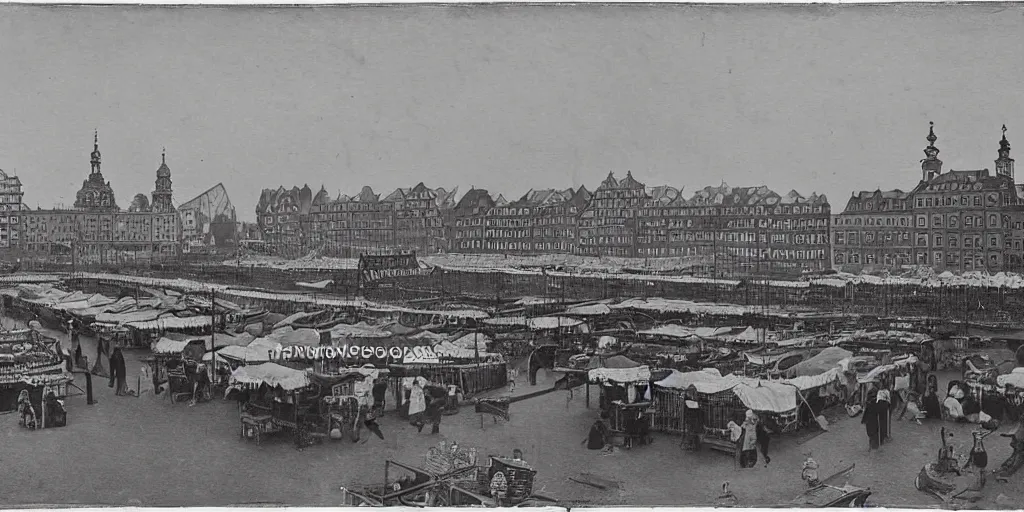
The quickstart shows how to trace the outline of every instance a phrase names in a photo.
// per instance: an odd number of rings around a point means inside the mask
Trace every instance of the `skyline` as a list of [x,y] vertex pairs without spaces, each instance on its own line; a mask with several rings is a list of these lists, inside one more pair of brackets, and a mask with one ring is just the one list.
[[1023,73],[1011,66],[1024,44],[1012,38],[1024,25],[1019,6],[634,6],[237,8],[72,7],[6,6],[0,21],[0,64],[9,71],[0,80],[8,94],[0,98],[6,122],[0,124],[0,168],[21,178],[28,207],[68,205],[88,173],[93,131],[98,128],[104,173],[124,208],[136,193],[150,194],[165,146],[178,205],[223,181],[241,220],[252,221],[261,189],[307,185],[352,195],[366,184],[382,195],[419,182],[465,193],[473,185],[514,200],[533,188],[595,188],[611,170],[620,178],[630,171],[645,184],[684,187],[684,197],[708,185],[767,186],[780,193],[826,194],[837,214],[854,191],[897,188],[907,191],[918,183],[929,121],[934,123],[944,170],[993,168],[1003,124],[1012,145],[1024,110],[1020,96],[1011,94]]

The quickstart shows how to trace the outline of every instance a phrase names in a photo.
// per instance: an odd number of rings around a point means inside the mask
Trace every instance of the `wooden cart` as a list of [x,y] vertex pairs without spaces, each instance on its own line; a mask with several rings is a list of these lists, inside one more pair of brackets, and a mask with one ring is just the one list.
[[847,477],[855,468],[854,464],[822,481],[819,485],[807,490],[791,502],[791,506],[808,508],[864,507],[867,500],[872,493],[869,489],[851,485],[845,481],[842,485],[838,485],[838,481]]

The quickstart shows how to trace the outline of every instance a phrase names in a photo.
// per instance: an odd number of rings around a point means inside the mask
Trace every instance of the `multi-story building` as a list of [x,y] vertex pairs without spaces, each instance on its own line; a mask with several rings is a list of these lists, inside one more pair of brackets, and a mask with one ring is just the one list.
[[97,135],[91,155],[91,173],[76,195],[75,209],[35,210],[22,210],[18,224],[23,227],[17,249],[30,256],[69,256],[81,263],[97,262],[113,264],[124,261],[142,259],[154,260],[174,257],[179,252],[181,226],[179,216],[172,206],[168,209],[163,201],[171,202],[170,193],[170,170],[164,162],[157,171],[158,196],[156,202],[161,205],[161,211],[154,211],[147,205],[128,212],[119,211],[112,188],[102,175],[100,154]]
[[449,192],[442,188],[434,189],[428,188],[422,182],[409,189],[399,188],[383,200],[393,203],[395,215],[395,244],[397,249],[405,251],[415,251],[420,254],[435,254],[448,250],[449,240],[448,226],[445,221],[450,218],[450,213],[456,203],[454,199],[457,193],[457,188]]
[[19,237],[19,228],[20,212],[24,209],[22,184],[18,176],[10,176],[0,169],[0,251],[18,244]]
[[730,187],[724,183],[717,187],[705,187],[687,199],[673,189],[665,187],[651,188],[649,202],[640,210],[638,240],[638,255],[648,257],[691,257],[695,266],[712,268],[717,276],[741,273],[794,273],[811,270],[821,270],[829,266],[829,205],[825,197],[814,194],[806,198],[793,190],[783,197],[765,187]]
[[356,257],[360,254],[370,254],[384,252],[395,247],[395,220],[394,203],[380,200],[380,196],[373,191],[371,187],[364,186],[358,195],[353,196],[341,195],[331,201],[323,189],[313,201],[310,215],[312,219],[311,240],[313,248],[321,248],[326,255],[346,257]]
[[485,252],[491,253],[512,254],[520,255],[533,253],[533,244],[532,233],[534,218],[534,211],[526,196],[524,198],[508,203],[501,204],[497,202],[487,213],[485,219]]
[[494,208],[496,203],[487,190],[473,188],[463,196],[453,209],[451,217],[453,226],[452,233],[453,240],[451,251],[458,253],[480,253],[487,252],[486,221],[488,213]]
[[[1014,170],[1004,126],[994,173],[988,169],[943,171],[943,162],[938,158],[937,137],[931,124],[926,140],[925,158],[921,163],[921,181],[906,197],[890,192],[891,200],[866,198],[851,200],[846,210],[835,218],[837,234],[834,263],[838,268],[893,267],[907,265],[931,267],[937,271],[997,271],[1020,267],[1022,242],[1024,238],[1021,190],[1014,184]],[[897,204],[906,205],[894,212]]]
[[307,184],[301,189],[294,187],[288,190],[283,187],[276,189],[264,189],[256,208],[257,221],[263,233],[263,238],[274,253],[282,256],[295,257],[305,254],[308,249],[309,234],[306,229],[313,198],[312,192]]
[[639,213],[637,224],[637,255],[643,257],[668,257],[672,251],[670,239],[671,224],[674,219],[672,205],[676,204],[681,198],[681,190],[666,186],[651,187],[648,191],[648,199]]
[[523,199],[533,210],[532,237],[534,253],[558,253],[573,254],[577,252],[578,224],[580,214],[589,202],[591,193],[583,186],[576,190],[568,189],[560,191],[552,189],[528,192]]
[[897,268],[911,264],[914,251],[913,228],[914,217],[911,212],[910,194],[899,189],[890,191],[862,191],[851,196],[844,211],[833,216],[832,238],[834,268],[846,271],[853,271]]
[[594,192],[588,205],[581,214],[579,222],[579,231],[578,253],[589,256],[607,256],[630,257],[636,256],[637,250],[636,240],[637,220],[639,213],[649,198],[644,184],[636,181],[630,171],[622,181],[615,179],[612,172]]

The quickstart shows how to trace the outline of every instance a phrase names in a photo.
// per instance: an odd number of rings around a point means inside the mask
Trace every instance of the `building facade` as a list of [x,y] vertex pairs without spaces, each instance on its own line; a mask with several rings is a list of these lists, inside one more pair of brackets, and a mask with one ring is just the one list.
[[297,257],[305,254],[310,240],[310,234],[304,229],[307,225],[313,199],[311,189],[306,185],[302,188],[294,187],[289,190],[282,187],[276,189],[264,189],[256,208],[257,221],[263,233],[263,238],[273,254],[288,257]]
[[447,251],[450,243],[449,224],[450,214],[456,204],[454,199],[457,194],[457,188],[449,192],[442,188],[433,189],[426,187],[422,182],[413,187],[397,189],[384,200],[393,204],[395,224],[395,248],[402,251],[416,251],[419,255],[435,254]]
[[451,217],[453,224],[452,234],[453,240],[451,252],[472,254],[488,252],[487,238],[485,234],[488,228],[486,223],[489,212],[495,207],[496,203],[487,190],[473,188],[462,197],[453,209]]
[[833,216],[833,261],[835,268],[855,272],[863,270],[890,269],[910,265],[913,259],[914,249],[913,225],[914,221],[910,203],[910,194],[897,189],[890,191],[863,191],[853,195],[842,213]]
[[181,222],[172,204],[168,209],[163,201],[171,202],[170,196],[163,197],[163,192],[169,193],[170,171],[164,159],[157,173],[157,183],[167,183],[167,191],[161,190],[161,212],[148,207],[125,212],[119,209],[110,183],[104,179],[101,170],[101,158],[97,135],[94,140],[94,149],[90,156],[91,172],[76,195],[75,209],[22,210],[18,224],[23,227],[17,247],[26,256],[67,257],[80,263],[114,264],[140,260],[166,260],[176,257],[180,250]]
[[367,186],[354,196],[339,195],[331,201],[324,189],[314,199],[310,214],[312,223],[312,245],[321,250],[324,255],[344,257],[357,257],[361,254],[372,254],[386,252],[395,247],[395,212],[393,203],[380,200],[380,196]]
[[0,169],[0,250],[8,249],[17,245],[20,238],[19,226],[20,218],[20,212],[24,209],[22,184],[18,176],[10,176]]
[[630,172],[621,180],[616,180],[612,172],[607,177],[594,192],[587,206],[581,214],[579,221],[579,232],[578,253],[587,256],[635,257],[637,252],[636,235],[639,212],[646,204],[649,198],[644,184],[635,180]]
[[1014,165],[1004,127],[995,162],[995,172],[986,169],[944,171],[936,144],[937,138],[932,124],[926,137],[925,158],[921,163],[921,180],[907,195],[899,191],[862,193],[851,198],[845,211],[833,219],[836,235],[833,264],[838,270],[858,270],[911,266],[929,267],[938,272],[1001,271],[1021,268],[1024,237],[1021,188],[1014,183]]

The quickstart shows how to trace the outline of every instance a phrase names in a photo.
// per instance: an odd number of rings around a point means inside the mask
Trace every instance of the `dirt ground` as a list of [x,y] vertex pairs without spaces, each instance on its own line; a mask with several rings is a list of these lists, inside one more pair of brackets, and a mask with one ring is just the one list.
[[[535,492],[577,505],[626,506],[713,505],[723,482],[728,480],[742,507],[784,505],[806,489],[799,476],[804,453],[811,453],[820,464],[822,477],[856,462],[849,482],[872,489],[871,505],[901,507],[938,507],[939,501],[914,489],[914,478],[922,465],[934,459],[939,446],[938,423],[919,425],[906,421],[893,423],[894,441],[871,453],[860,420],[840,416],[827,433],[773,439],[771,466],[737,470],[731,457],[715,452],[687,452],[680,449],[678,437],[658,435],[653,445],[606,454],[585,449],[582,442],[597,413],[595,396],[589,410],[579,390],[570,403],[564,390],[513,403],[510,422],[495,424],[488,418],[483,428],[470,407],[444,419],[440,437],[421,432],[392,416],[381,421],[386,440],[372,438],[363,443],[331,441],[299,451],[285,439],[269,439],[260,446],[240,438],[236,403],[219,400],[190,407],[147,393],[140,397],[116,397],[103,380],[93,382],[98,403],[89,407],[84,396],[68,397],[69,421],[68,427],[33,432],[18,428],[15,414],[0,415],[0,463],[5,477],[0,479],[0,505],[19,506],[38,504],[122,506],[217,506],[259,504],[306,506],[338,505],[339,487],[381,483],[386,458],[419,465],[430,447],[447,438],[489,454],[509,455],[517,447],[538,471]],[[1008,484],[990,480],[979,508],[996,508],[996,497],[1003,493],[1016,508],[1024,507],[1024,471]],[[1008,440],[995,435],[988,437],[989,468],[996,468],[1009,454]],[[584,471],[617,484],[602,491],[568,480]],[[129,379],[133,387],[146,351],[127,351]],[[954,440],[970,449],[970,428],[947,424],[955,434]],[[521,375],[517,394],[530,387]],[[85,340],[85,353],[95,353],[90,340]]]

